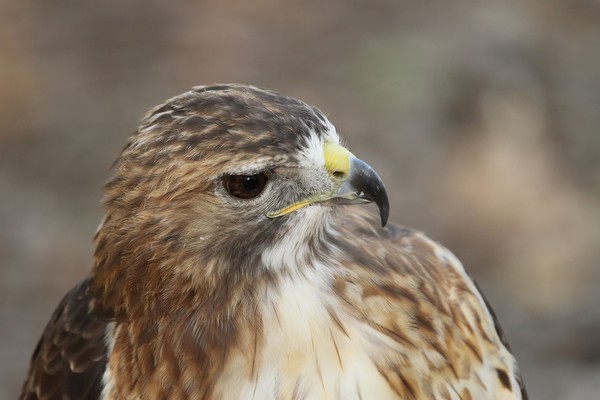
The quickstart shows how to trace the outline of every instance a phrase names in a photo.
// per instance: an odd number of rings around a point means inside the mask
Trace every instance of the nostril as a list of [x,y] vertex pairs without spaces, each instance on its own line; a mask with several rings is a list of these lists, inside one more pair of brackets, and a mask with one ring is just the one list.
[[340,170],[337,170],[333,172],[333,176],[336,178],[341,179],[346,177],[346,173],[345,172]]

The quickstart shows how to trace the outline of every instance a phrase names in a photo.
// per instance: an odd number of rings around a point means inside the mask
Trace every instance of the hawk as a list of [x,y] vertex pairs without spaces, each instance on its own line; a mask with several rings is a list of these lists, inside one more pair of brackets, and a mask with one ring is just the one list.
[[[59,304],[34,351],[21,399],[521,399],[526,397],[515,361],[493,313],[459,261],[448,250],[419,232],[388,224],[389,203],[384,185],[373,169],[342,146],[336,130],[321,111],[298,100],[255,87],[234,84],[196,87],[151,110],[126,145],[105,188],[105,216],[96,234],[95,262],[89,277],[72,289]],[[374,215],[355,205],[374,202],[380,215]]]

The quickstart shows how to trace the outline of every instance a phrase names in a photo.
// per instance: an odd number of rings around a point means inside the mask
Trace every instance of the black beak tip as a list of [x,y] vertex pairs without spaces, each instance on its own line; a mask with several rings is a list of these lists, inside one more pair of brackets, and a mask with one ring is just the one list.
[[378,208],[381,220],[382,228],[386,226],[389,216],[389,201],[385,187],[382,180],[370,166],[358,159],[352,159],[352,168],[354,172],[353,176],[349,183],[351,187],[356,188],[356,194],[357,198],[365,199],[369,201],[375,202]]
[[365,190],[369,192],[366,196],[370,201],[375,202],[378,209],[381,221],[382,228],[386,226],[388,221],[390,209],[389,201],[386,189],[381,179],[377,175],[377,179],[372,181],[372,186],[371,186]]
[[381,184],[377,191],[375,196],[373,196],[373,200],[374,200],[378,208],[381,220],[382,228],[385,227],[388,221],[390,208],[387,193],[384,186]]
[[386,196],[386,201],[377,203],[378,209],[379,207],[379,212],[381,220],[382,228],[384,228],[387,224],[389,216],[389,201],[388,203],[387,198]]

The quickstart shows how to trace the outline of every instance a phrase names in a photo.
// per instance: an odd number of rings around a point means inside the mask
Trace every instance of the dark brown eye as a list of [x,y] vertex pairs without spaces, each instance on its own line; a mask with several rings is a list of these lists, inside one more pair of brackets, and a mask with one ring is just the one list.
[[235,175],[227,176],[225,180],[225,188],[232,196],[243,199],[250,199],[256,197],[262,192],[266,185],[268,178],[265,173],[260,173],[255,175]]

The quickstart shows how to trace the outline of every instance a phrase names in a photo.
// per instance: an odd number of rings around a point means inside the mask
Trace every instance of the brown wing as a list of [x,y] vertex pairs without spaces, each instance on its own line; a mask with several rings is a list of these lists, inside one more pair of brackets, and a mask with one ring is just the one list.
[[[484,302],[487,309],[493,320],[495,330],[501,342],[508,350],[512,352],[507,337],[502,328],[499,320],[494,310],[475,280],[471,277],[472,281]],[[399,241],[406,237],[413,236],[416,232],[410,229],[390,224],[387,230],[392,240]],[[528,395],[524,385],[524,381],[519,373],[516,377],[516,381],[518,382],[522,400],[528,400]]]
[[359,317],[382,336],[373,336],[382,342],[388,339],[396,351],[379,354],[372,358],[380,373],[401,398],[452,397],[448,394],[453,392],[464,398],[488,398],[493,394],[496,399],[527,399],[514,358],[505,344],[506,340],[491,309],[485,302],[458,260],[447,249],[418,232],[392,225],[380,229],[376,217],[360,212],[355,212],[336,225],[337,231],[330,239],[342,252],[348,271],[335,281],[335,291],[346,303],[359,312]]
[[106,346],[104,340],[105,331],[108,322],[93,314],[93,299],[88,290],[89,281],[85,280],[69,292],[63,299],[51,318],[32,356],[28,377],[23,387],[21,399],[98,399],[102,391],[102,379],[106,364]]
[[[475,280],[471,277],[472,281],[484,302],[487,309],[493,320],[495,330],[501,342],[508,350],[512,352],[509,344],[508,339],[501,326],[498,318],[494,310]],[[400,241],[403,238],[414,235],[416,232],[409,229],[391,224],[392,225],[388,225],[388,231],[392,240]],[[528,400],[528,396],[523,380],[520,373],[516,376],[516,380],[518,383],[522,398],[522,400]]]
[[[476,281],[473,278],[473,281],[480,295],[484,301],[487,308],[493,319],[494,325],[499,338],[507,349],[512,352],[512,351],[508,342],[508,339],[501,326],[498,318],[490,303],[484,295]],[[529,398],[520,372],[516,378],[519,385],[522,397],[523,400],[528,400]]]

